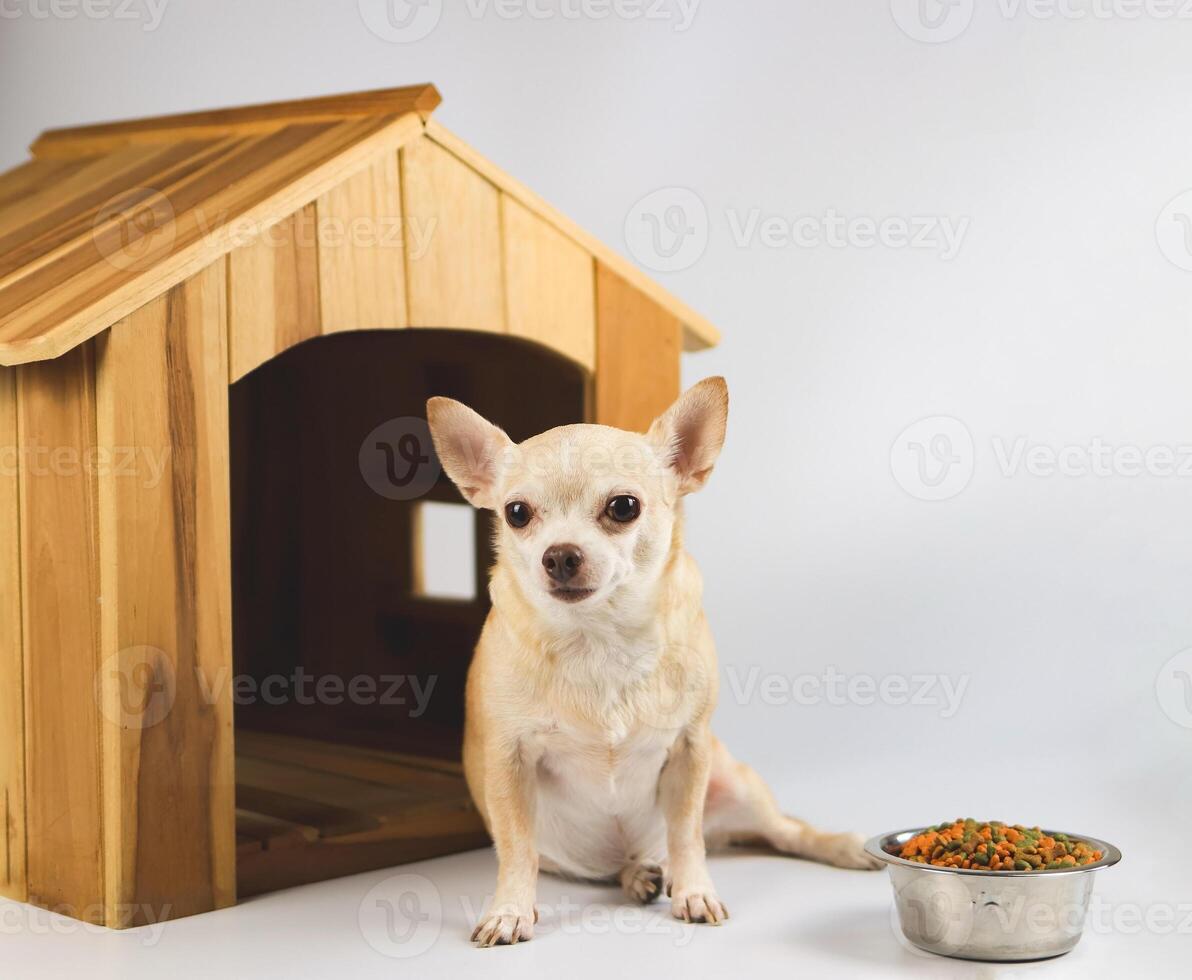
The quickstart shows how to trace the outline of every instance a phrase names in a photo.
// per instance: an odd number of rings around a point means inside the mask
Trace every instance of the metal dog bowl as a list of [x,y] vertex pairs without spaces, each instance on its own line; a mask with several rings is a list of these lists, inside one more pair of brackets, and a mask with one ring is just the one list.
[[940,867],[910,861],[897,856],[904,842],[930,828],[925,827],[876,836],[865,844],[866,852],[888,865],[900,927],[907,940],[918,948],[944,956],[985,961],[1023,961],[1054,957],[1070,951],[1080,939],[1097,870],[1112,866],[1122,858],[1115,846],[1080,833],[1067,836],[1087,843],[1104,856],[1098,861],[1084,866],[1036,871],[997,871]]

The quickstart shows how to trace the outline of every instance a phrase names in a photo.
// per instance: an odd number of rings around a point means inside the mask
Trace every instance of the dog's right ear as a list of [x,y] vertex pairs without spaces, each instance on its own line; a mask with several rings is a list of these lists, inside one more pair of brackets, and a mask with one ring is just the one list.
[[427,401],[427,419],[437,454],[447,474],[468,502],[477,508],[496,509],[495,495],[497,482],[505,454],[514,445],[505,432],[460,402],[444,397],[433,397]]
[[723,377],[711,377],[703,380],[684,392],[666,412],[655,420],[646,435],[662,452],[667,462],[676,475],[680,494],[690,493],[702,487],[710,475],[725,439],[728,411],[728,389]]

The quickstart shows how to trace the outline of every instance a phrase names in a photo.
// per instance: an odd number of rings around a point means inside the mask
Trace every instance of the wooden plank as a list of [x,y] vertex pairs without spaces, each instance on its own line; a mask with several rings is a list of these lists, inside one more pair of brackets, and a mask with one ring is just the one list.
[[688,350],[700,350],[719,344],[720,333],[711,322],[670,293],[628,260],[582,228],[527,187],[487,159],[432,118],[425,126],[426,137],[453,155],[506,194],[549,223],[664,309],[676,316],[683,324],[684,347]]
[[403,239],[397,154],[386,153],[375,159],[369,167],[326,192],[316,203],[319,238],[318,256],[322,330],[326,333],[352,329],[397,328],[408,326],[405,293]]
[[680,392],[681,323],[678,318],[603,264],[598,263],[596,279],[597,345],[595,388],[595,419],[597,423],[641,432],[676,399]]
[[274,850],[308,844],[318,839],[319,833],[317,828],[288,821],[244,809],[236,809],[236,827],[238,839],[255,841],[265,849]]
[[237,757],[243,759],[250,758],[271,761],[328,773],[332,773],[399,788],[414,784],[439,787],[456,783],[463,776],[462,762],[426,756],[418,756],[351,745],[325,742],[313,739],[256,732],[244,732],[237,740]]
[[[363,117],[336,124],[307,123],[240,140],[240,149],[188,178],[178,187],[164,189],[127,213],[116,210],[110,220],[58,247],[27,276],[21,269],[0,283],[0,364],[10,365],[55,357],[96,334],[247,241],[248,237],[296,212],[385,152],[391,152],[421,133],[422,121],[415,113],[399,117]],[[142,230],[135,219],[151,209],[156,216],[149,231]]]
[[17,376],[18,432],[23,464],[20,479],[21,579],[25,688],[28,901],[92,922],[103,922],[103,879],[100,730],[95,692],[99,663],[99,584],[96,506],[94,344],[86,344],[53,361],[22,367]]
[[[233,140],[201,142],[193,141],[128,149],[94,159],[75,173],[59,180],[48,180],[29,195],[0,213],[0,282],[6,285],[33,274],[72,247],[83,236],[90,236],[102,228],[102,221],[114,219],[118,203],[134,210],[143,198],[128,193],[130,188],[173,188],[197,177],[206,168],[233,155],[242,144]],[[127,213],[120,213],[120,220],[129,221]]]
[[425,117],[441,103],[441,96],[431,83],[410,86],[255,105],[211,110],[117,122],[47,130],[31,145],[30,152],[36,157],[71,157],[83,154],[106,153],[133,142],[157,142],[217,137],[233,133],[254,133],[291,123],[339,120],[365,116],[392,116],[415,113]]
[[23,211],[25,201],[32,197],[36,197],[49,187],[66,184],[81,170],[85,169],[95,160],[92,156],[70,160],[31,160],[0,174],[0,227],[6,234],[13,224],[13,216]]
[[[0,312],[5,324],[40,297],[39,290],[49,282],[66,288],[68,300],[87,286],[84,276],[140,272],[167,256],[188,217],[209,231],[225,216],[205,212],[212,195],[251,169],[264,168],[328,134],[326,128],[292,127],[264,137],[201,141],[131,149],[101,157],[60,189],[52,185],[25,204],[8,209],[5,235],[15,248],[0,269]],[[254,229],[241,230],[245,242]]]
[[[285,736],[251,734],[238,740],[238,792],[241,845],[238,864],[239,885],[242,896],[484,846],[487,842],[483,824],[471,801],[458,764]],[[307,839],[297,841],[293,828],[299,826]],[[400,777],[418,772],[420,781]],[[309,839],[314,827],[317,839]]]
[[[283,806],[286,801],[296,801],[352,815],[350,822],[361,825],[353,829],[329,830],[316,820],[311,824],[323,827],[323,836],[344,836],[377,828],[380,824],[400,821],[404,814],[425,810],[446,802],[467,802],[468,790],[463,775],[441,774],[434,780],[398,782],[373,780],[367,772],[341,772],[312,769],[301,764],[237,755],[237,791],[242,800],[252,799],[258,794],[276,795]],[[242,808],[278,816],[280,812],[258,801],[240,804]],[[327,752],[335,754],[341,747],[330,746]],[[344,759],[350,763],[351,755],[344,753]]]
[[410,325],[417,327],[460,328],[504,333],[506,327],[501,258],[500,201],[497,189],[465,164],[427,138],[410,142],[401,150],[401,177],[405,234],[406,275]]
[[235,250],[229,255],[227,267],[229,306],[229,380],[235,381],[277,354],[320,333],[319,266],[315,204],[310,204],[268,230],[251,243]]
[[232,734],[230,548],[226,296],[223,262],[218,262],[126,319],[102,338],[98,363],[98,443],[116,459],[127,446],[136,450],[132,466],[100,470],[99,489],[101,554],[105,820],[107,925],[120,928],[226,907],[235,901],[234,755]]
[[288,823],[312,827],[320,837],[340,837],[374,830],[382,824],[376,816],[358,809],[312,798],[300,792],[289,792],[276,790],[269,786],[259,786],[238,777],[236,792],[238,803],[242,809],[248,809]]
[[0,895],[21,901],[26,899],[25,842],[24,707],[23,703],[24,671],[22,660],[18,478],[20,457],[17,436],[16,370],[0,368]]
[[383,825],[372,833],[330,840],[321,839],[304,847],[278,850],[259,849],[242,853],[238,868],[238,889],[244,898],[296,886],[491,846],[478,813],[463,804],[449,805],[440,804],[427,814],[410,814],[409,819],[395,825]]
[[504,256],[505,289],[507,301],[507,329],[511,334],[543,344],[574,360],[589,370],[594,369],[595,349],[594,263],[591,256],[546,221],[508,195],[502,195],[501,204]]
[[[243,807],[243,794],[250,789],[260,789],[332,807],[344,808],[373,816],[391,812],[403,805],[427,798],[433,799],[450,792],[452,786],[458,791],[458,779],[444,779],[444,786],[422,785],[414,782],[397,786],[360,779],[353,775],[332,771],[325,771],[291,763],[240,755],[237,759],[236,780]],[[285,816],[267,808],[249,806],[259,812]]]

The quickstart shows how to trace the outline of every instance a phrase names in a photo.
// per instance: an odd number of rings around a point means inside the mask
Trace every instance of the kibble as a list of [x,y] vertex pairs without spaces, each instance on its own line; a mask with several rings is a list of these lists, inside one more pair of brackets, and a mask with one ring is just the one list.
[[999,871],[1041,871],[1086,865],[1101,860],[1102,852],[1081,841],[1060,833],[1049,834],[1036,827],[1031,828],[994,821],[979,823],[970,817],[931,827],[905,842],[899,855],[909,861],[941,867]]

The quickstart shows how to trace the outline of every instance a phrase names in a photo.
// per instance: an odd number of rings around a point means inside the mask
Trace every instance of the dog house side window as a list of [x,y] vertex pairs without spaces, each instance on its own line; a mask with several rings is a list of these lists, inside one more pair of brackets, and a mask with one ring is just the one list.
[[414,593],[423,597],[462,600],[476,600],[476,514],[469,505],[424,501],[416,504],[414,516]]

